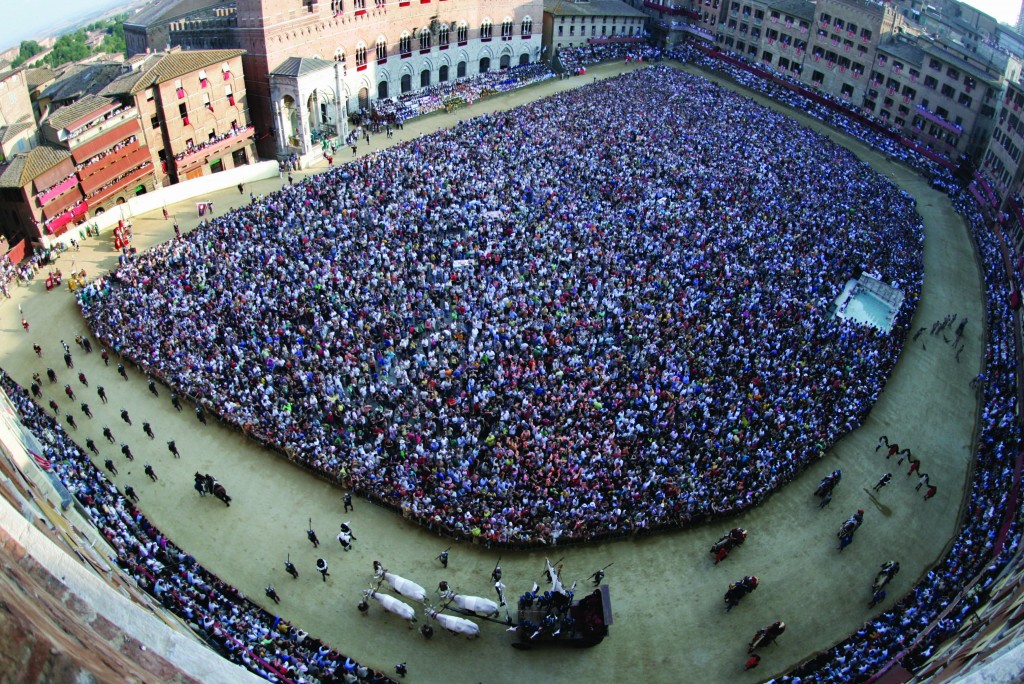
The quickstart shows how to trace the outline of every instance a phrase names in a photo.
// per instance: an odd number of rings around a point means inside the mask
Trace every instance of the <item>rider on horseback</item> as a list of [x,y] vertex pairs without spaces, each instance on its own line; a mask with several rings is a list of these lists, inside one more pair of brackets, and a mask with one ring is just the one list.
[[758,630],[748,646],[748,653],[751,653],[758,648],[770,645],[786,630],[786,624],[782,621],[778,621],[766,627]]
[[710,552],[714,559],[714,563],[716,564],[728,556],[731,550],[744,543],[747,533],[745,529],[738,527],[731,530],[722,537],[711,547]]
[[864,511],[860,508],[856,513],[844,522],[837,533],[837,535],[840,539],[839,551],[841,551],[852,542],[854,534],[861,525],[863,521]]

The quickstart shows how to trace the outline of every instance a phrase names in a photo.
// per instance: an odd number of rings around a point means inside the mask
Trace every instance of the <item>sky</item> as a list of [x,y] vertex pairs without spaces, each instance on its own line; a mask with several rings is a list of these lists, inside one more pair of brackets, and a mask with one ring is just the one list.
[[[119,4],[127,4],[122,0],[0,0],[0,16],[4,17],[0,25],[0,51],[19,44],[22,40],[54,32],[67,22]],[[1020,0],[969,0],[968,4],[972,5],[1006,23],[1015,24],[1020,7]]]

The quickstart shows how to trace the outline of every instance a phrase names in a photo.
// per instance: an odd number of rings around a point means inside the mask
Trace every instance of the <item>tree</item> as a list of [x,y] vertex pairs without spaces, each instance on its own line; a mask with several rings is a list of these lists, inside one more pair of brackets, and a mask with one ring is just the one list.
[[72,33],[66,34],[57,39],[50,54],[46,56],[46,61],[50,66],[55,67],[70,62],[75,62],[91,55],[92,51],[86,43],[86,34],[82,29]]
[[96,52],[115,53],[126,53],[126,47],[124,27],[124,19],[119,19],[106,29],[107,34],[98,48]]
[[25,40],[20,43],[20,47],[18,55],[12,62],[12,67],[17,67],[32,57],[44,51],[44,48],[37,42],[33,40]]

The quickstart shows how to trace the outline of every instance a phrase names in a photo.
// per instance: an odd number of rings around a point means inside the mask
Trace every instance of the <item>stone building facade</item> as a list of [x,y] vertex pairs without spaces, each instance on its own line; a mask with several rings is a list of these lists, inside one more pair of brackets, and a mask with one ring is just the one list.
[[544,12],[543,45],[551,50],[551,55],[560,48],[581,46],[619,38],[630,38],[646,34],[647,14],[620,0],[585,0],[579,1],[549,0],[545,4]]
[[176,50],[152,55],[106,87],[103,94],[132,104],[138,112],[146,144],[151,156],[158,184],[165,185],[244,165],[256,160],[254,132],[247,109],[248,99],[241,59],[241,49],[185,51]]
[[[271,73],[292,56],[340,63],[339,92],[320,92],[322,101],[339,100],[346,114],[368,106],[373,99],[397,96],[416,89],[512,65],[535,62],[540,58],[543,0],[411,0],[238,0],[236,14],[239,46],[246,51],[243,60],[247,80],[250,112],[256,125],[261,154],[268,156],[278,155],[275,111],[287,103],[271,101]],[[298,120],[304,120],[313,102],[296,102]]]

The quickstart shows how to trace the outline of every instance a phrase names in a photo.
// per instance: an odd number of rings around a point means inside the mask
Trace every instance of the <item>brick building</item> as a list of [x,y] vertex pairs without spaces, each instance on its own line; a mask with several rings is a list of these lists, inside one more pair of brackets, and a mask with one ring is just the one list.
[[977,159],[984,150],[991,132],[999,94],[1008,80],[1016,80],[1020,72],[1020,61],[1007,54],[996,52],[990,54],[964,49],[960,44],[937,40],[929,36],[896,35],[883,41],[878,46],[876,59],[863,105],[866,110],[901,129],[903,134],[955,159],[964,153]]
[[[277,114],[291,104],[283,101],[272,102],[270,74],[292,56],[338,62],[341,66],[337,86],[318,87],[316,97],[293,103],[295,117],[287,117],[318,128],[320,119],[313,110],[317,104],[331,108],[335,101],[344,114],[369,105],[371,99],[391,97],[433,84],[517,64],[532,63],[540,57],[543,2],[537,0],[390,0],[237,0],[237,28],[247,81],[250,112],[255,123],[261,151],[266,157],[280,154],[278,135],[272,135],[282,118]],[[322,78],[320,69],[309,77]]]
[[23,71],[3,68],[0,72],[0,142],[0,162],[11,157],[18,152],[26,152],[36,145],[37,129],[27,80]]
[[620,0],[583,0],[579,1],[549,0],[544,5],[544,24],[542,40],[544,46],[556,50],[563,47],[572,47],[605,41],[617,37],[634,37],[645,33],[648,15]]
[[150,151],[158,185],[164,185],[244,165],[256,160],[254,133],[247,110],[247,94],[241,60],[242,50],[173,51],[151,55],[130,65],[132,69],[105,87],[103,94],[133,107],[138,111],[146,145]]
[[187,50],[230,49],[238,46],[236,7],[233,2],[222,6],[213,7],[185,18],[171,22],[168,29],[168,41],[171,46],[179,46]]
[[153,165],[144,142],[137,110],[109,98],[87,95],[75,103],[59,109],[40,125],[43,144],[24,154],[18,154],[0,168],[0,218],[4,234],[12,243],[23,237],[33,241],[46,236],[58,236],[80,223],[154,187]]
[[[987,148],[981,162],[981,169],[991,181],[996,192],[1000,198],[1019,197],[1024,193],[1024,126],[1024,84],[1018,79],[1008,83],[1000,102],[996,125],[989,139]],[[1017,253],[1024,253],[1024,244],[1018,246]]]
[[129,57],[139,54],[162,51],[176,45],[169,36],[170,25],[174,22],[181,21],[194,17],[202,17],[214,7],[226,4],[223,0],[154,0],[126,20],[124,25],[127,53]]
[[[673,16],[685,16],[681,34],[784,72],[815,89],[843,99],[896,128],[906,136],[954,159],[966,155],[977,160],[987,147],[997,103],[1006,82],[1015,80],[1020,72],[1024,43],[1012,36],[991,17],[954,0],[938,0],[924,4],[909,0],[894,3],[862,0],[691,0],[688,14],[682,15],[684,8],[672,7]],[[644,7],[650,12],[652,0],[647,0]]]

